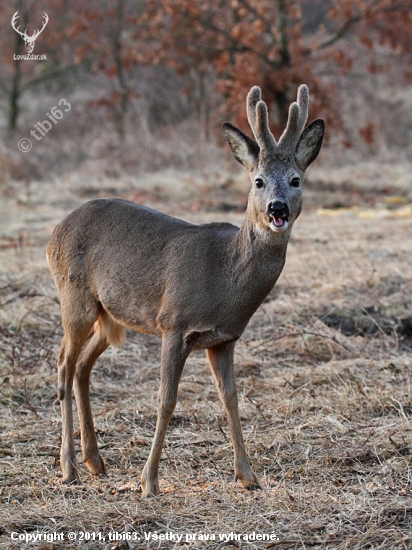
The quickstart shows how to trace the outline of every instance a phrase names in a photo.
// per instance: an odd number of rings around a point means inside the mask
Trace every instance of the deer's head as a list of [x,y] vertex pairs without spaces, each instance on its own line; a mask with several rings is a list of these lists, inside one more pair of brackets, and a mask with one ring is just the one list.
[[249,172],[252,184],[248,205],[248,213],[258,231],[269,237],[273,233],[282,233],[291,228],[293,223],[300,214],[302,203],[302,183],[305,170],[316,158],[321,148],[325,127],[323,120],[319,119],[314,121],[303,131],[308,117],[309,92],[306,85],[300,85],[298,92],[297,101],[291,104],[286,128],[277,143],[269,128],[267,106],[261,99],[261,89],[256,86],[251,89],[247,97],[247,110],[248,120],[255,138],[251,138],[230,123],[224,123],[223,131],[235,157]]
[[47,14],[44,14],[44,20],[42,28],[33,32],[32,36],[27,36],[27,29],[23,32],[19,31],[20,26],[16,28],[16,23],[19,16],[17,10],[12,19],[11,23],[13,28],[17,33],[21,35],[25,43],[25,46],[27,53],[32,53],[34,48],[35,42],[37,38],[47,25],[49,19]]

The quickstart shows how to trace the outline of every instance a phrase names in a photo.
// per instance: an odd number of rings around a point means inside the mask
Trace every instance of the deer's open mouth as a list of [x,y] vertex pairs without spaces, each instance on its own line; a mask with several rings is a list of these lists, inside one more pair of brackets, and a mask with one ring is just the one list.
[[279,216],[269,215],[269,224],[272,230],[275,231],[284,230],[287,228],[288,224],[288,216],[284,216],[280,217]]
[[269,226],[271,230],[275,232],[284,231],[288,226],[289,216],[290,212],[288,204],[284,200],[276,199],[268,204],[267,214],[269,218]]

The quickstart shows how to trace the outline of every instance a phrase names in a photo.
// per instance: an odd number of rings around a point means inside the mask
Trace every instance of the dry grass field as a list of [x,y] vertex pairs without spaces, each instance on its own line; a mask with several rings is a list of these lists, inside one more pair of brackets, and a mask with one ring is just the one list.
[[[117,195],[195,222],[223,220],[241,224],[248,188],[244,179],[228,178],[204,183],[186,174],[155,174],[139,180],[79,177],[33,183],[7,183],[0,192],[0,547],[10,549],[149,549],[196,548],[208,550],[223,548],[219,534],[236,539],[224,548],[261,549],[412,549],[412,270],[412,174],[410,166],[362,164],[345,169],[312,169],[305,191],[305,207],[291,238],[286,266],[278,284],[252,319],[237,347],[236,364],[240,412],[248,452],[263,487],[261,491],[247,492],[234,480],[232,451],[226,419],[203,352],[190,355],[180,384],[179,401],[166,438],[160,473],[161,497],[142,500],[139,480],[155,428],[160,344],[155,338],[129,332],[127,343],[119,350],[109,349],[99,360],[93,372],[91,395],[100,447],[110,475],[94,479],[81,463],[79,433],[75,436],[79,454],[81,485],[63,486],[59,467],[60,413],[56,395],[56,358],[62,334],[58,298],[46,265],[45,249],[53,227],[68,212],[91,197]],[[58,534],[64,541],[14,540],[18,534]],[[129,541],[109,541],[110,532],[132,534]],[[273,535],[272,540],[253,540],[253,534]],[[77,541],[68,541],[70,532],[77,532]]]

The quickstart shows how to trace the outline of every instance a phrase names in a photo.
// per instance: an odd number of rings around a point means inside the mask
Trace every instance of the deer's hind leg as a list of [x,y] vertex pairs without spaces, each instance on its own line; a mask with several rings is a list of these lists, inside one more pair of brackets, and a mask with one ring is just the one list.
[[58,358],[58,398],[61,405],[62,423],[61,466],[63,474],[63,482],[68,483],[76,482],[78,476],[74,440],[72,397],[72,391],[77,359],[94,323],[98,317],[99,311],[97,303],[85,310],[84,305],[81,301],[77,302],[73,300],[67,301],[62,297],[61,307],[64,335]]
[[82,450],[85,463],[90,472],[97,475],[106,473],[105,466],[102,458],[99,452],[90,403],[90,377],[93,366],[97,359],[107,348],[110,344],[119,345],[123,339],[124,329],[117,324],[107,315],[105,311],[101,311],[98,320],[94,325],[91,333],[81,353],[77,362],[74,381],[74,387],[80,425]]

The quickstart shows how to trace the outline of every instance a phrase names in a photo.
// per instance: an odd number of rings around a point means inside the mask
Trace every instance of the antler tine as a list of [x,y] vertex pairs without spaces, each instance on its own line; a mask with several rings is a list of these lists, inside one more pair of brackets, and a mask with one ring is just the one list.
[[14,25],[19,16],[18,13],[19,15],[18,9],[14,14],[12,18],[12,25],[14,29]]
[[275,139],[272,134],[269,128],[267,104],[262,101],[259,101],[256,106],[256,137],[259,145],[263,148],[267,150],[276,150],[277,147]]
[[298,88],[297,101],[300,109],[298,126],[299,126],[299,137],[305,126],[308,117],[309,95],[309,91],[308,87],[304,84],[303,84]]
[[257,103],[261,100],[261,89],[257,86],[253,86],[249,92],[247,96],[247,108],[246,106],[248,122],[251,128],[254,136],[257,141],[258,139],[256,129],[257,120],[256,119],[256,107]]
[[279,147],[285,150],[290,150],[294,151],[300,136],[305,126],[308,115],[309,93],[308,87],[305,85],[301,85],[298,90],[297,98],[297,102],[292,103],[289,109],[288,121],[285,130],[279,140]]
[[296,138],[296,134],[298,133],[299,125],[299,118],[300,112],[299,105],[295,102],[290,105],[287,124],[285,129],[279,140],[279,146],[283,149],[291,149]]

